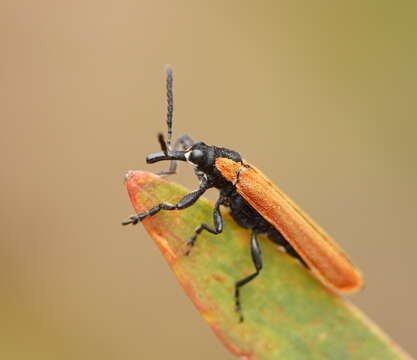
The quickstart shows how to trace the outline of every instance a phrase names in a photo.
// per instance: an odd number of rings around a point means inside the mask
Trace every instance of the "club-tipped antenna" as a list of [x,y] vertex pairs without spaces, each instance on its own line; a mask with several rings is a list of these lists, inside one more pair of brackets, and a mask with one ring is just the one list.
[[173,110],[174,106],[173,101],[173,71],[171,65],[167,65],[166,68],[166,72],[167,76],[166,80],[167,108],[167,118],[166,118],[168,130],[168,134],[166,144],[168,149],[171,150],[172,128]]

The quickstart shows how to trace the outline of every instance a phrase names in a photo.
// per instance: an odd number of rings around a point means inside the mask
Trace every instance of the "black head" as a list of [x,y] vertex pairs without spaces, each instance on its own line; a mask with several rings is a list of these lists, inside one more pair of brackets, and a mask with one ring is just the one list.
[[160,161],[167,160],[172,161],[169,170],[160,174],[164,175],[175,174],[176,161],[186,161],[192,165],[198,174],[204,173],[208,175],[216,173],[215,164],[216,157],[224,157],[229,158],[235,161],[243,161],[237,152],[225,148],[221,148],[214,146],[209,146],[202,142],[195,142],[189,137],[186,134],[178,138],[173,149],[171,148],[172,128],[173,102],[172,86],[173,80],[171,67],[167,67],[167,101],[168,105],[167,110],[167,118],[168,136],[166,142],[162,134],[158,134],[158,140],[160,144],[162,152],[149,154],[146,158],[147,163],[154,163]]
[[198,142],[191,146],[191,148],[187,149],[184,154],[187,162],[189,163],[196,169],[203,172],[209,172],[213,167],[216,156],[215,151],[215,147],[209,146],[202,142]]

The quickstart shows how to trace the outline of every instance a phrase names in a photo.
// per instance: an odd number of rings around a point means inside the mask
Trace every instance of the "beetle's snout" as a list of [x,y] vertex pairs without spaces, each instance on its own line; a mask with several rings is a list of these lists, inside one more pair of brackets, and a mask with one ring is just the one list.
[[185,154],[184,152],[180,151],[170,151],[166,154],[163,152],[152,153],[148,155],[147,154],[146,161],[148,164],[154,163],[159,161],[168,160],[175,160],[186,161]]

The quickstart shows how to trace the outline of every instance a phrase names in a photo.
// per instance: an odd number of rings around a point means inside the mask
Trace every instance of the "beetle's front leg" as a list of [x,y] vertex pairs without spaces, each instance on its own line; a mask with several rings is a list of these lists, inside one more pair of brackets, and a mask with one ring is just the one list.
[[202,181],[200,185],[199,189],[196,190],[186,195],[182,198],[174,205],[167,203],[161,203],[155,206],[148,211],[131,216],[128,220],[122,222],[122,225],[127,225],[131,224],[134,225],[141,221],[148,216],[152,216],[162,210],[179,210],[184,209],[192,205],[203,195],[205,191],[211,187],[207,181]]

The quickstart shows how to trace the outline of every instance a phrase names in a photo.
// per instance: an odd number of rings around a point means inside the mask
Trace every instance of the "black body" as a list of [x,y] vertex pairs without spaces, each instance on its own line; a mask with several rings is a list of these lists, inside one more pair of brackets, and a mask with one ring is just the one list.
[[262,268],[262,261],[261,250],[257,238],[257,234],[265,234],[275,243],[279,245],[289,254],[299,259],[302,264],[306,266],[302,259],[274,226],[262,217],[236,190],[236,186],[224,178],[215,165],[215,158],[228,158],[236,162],[243,162],[240,154],[230,149],[213,146],[209,146],[202,142],[194,143],[192,139],[186,135],[181,136],[176,142],[174,149],[171,149],[172,119],[173,104],[172,95],[172,72],[168,70],[167,84],[168,110],[167,122],[168,128],[168,138],[166,142],[163,136],[159,134],[159,142],[161,146],[162,152],[150,154],[146,159],[148,163],[152,163],[164,160],[171,161],[169,169],[160,175],[167,175],[175,173],[177,160],[186,161],[192,165],[200,183],[198,189],[186,195],[175,204],[162,203],[155,206],[146,212],[132,216],[122,225],[136,224],[148,216],[153,216],[161,210],[179,210],[192,206],[207,189],[215,187],[221,192],[215,204],[213,214],[213,227],[205,223],[198,226],[187,244],[188,246],[185,255],[189,255],[198,235],[204,230],[214,234],[220,234],[223,229],[223,221],[220,210],[220,206],[228,207],[233,218],[240,226],[252,230],[250,241],[251,255],[255,268],[255,272],[235,283],[235,306],[242,322],[243,320],[240,302],[240,288],[256,277]]

